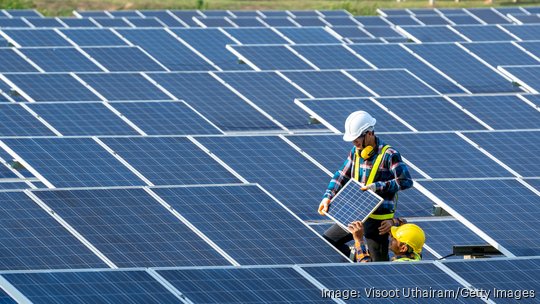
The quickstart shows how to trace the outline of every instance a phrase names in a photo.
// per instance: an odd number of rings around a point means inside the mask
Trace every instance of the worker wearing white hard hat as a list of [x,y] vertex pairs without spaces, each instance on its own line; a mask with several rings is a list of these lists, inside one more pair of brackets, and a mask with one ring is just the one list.
[[[353,147],[341,168],[337,170],[330,182],[319,206],[319,212],[322,216],[327,212],[332,199],[348,181],[352,178],[363,184],[362,190],[375,192],[385,200],[374,213],[364,223],[366,241],[373,261],[385,261],[389,260],[388,251],[388,233],[380,234],[379,229],[384,220],[394,219],[396,194],[398,191],[410,188],[413,183],[407,166],[402,160],[401,156],[397,150],[387,145],[375,135],[375,127],[377,120],[365,111],[357,111],[350,114],[345,122],[345,132],[343,137],[345,141],[352,142]],[[348,231],[335,224],[324,233],[324,237],[349,257],[350,249],[346,243],[354,238]]]

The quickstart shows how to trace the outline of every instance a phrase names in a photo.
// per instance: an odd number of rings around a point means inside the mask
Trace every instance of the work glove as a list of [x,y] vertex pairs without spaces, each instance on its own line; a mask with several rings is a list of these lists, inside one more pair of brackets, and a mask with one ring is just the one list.
[[328,211],[330,203],[330,199],[328,198],[323,198],[319,206],[318,210],[319,214],[324,216],[327,211]]
[[361,187],[361,190],[364,191],[370,190],[374,192],[376,191],[376,184],[374,183],[370,183],[372,184],[366,185]]

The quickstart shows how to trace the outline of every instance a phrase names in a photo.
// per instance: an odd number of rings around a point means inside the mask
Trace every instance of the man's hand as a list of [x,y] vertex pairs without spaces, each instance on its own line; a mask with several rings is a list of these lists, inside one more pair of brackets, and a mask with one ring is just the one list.
[[363,225],[361,221],[356,221],[349,224],[348,227],[349,232],[352,234],[355,241],[360,242],[362,241],[364,234],[364,230]]
[[391,228],[393,225],[393,220],[384,220],[383,222],[382,220],[380,227],[378,228],[379,230],[379,235],[384,235],[390,232]]
[[376,187],[375,183],[371,183],[373,184],[366,185],[361,187],[361,190],[364,191],[370,190],[374,192],[376,191]]
[[328,211],[330,203],[330,199],[326,198],[323,198],[319,206],[318,210],[319,214],[324,216]]

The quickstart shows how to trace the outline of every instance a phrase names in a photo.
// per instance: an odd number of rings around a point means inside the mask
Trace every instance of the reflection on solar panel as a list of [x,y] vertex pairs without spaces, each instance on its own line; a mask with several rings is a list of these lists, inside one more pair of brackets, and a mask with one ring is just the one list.
[[[410,44],[406,46],[428,61],[461,84],[466,88],[473,93],[478,93],[515,92],[520,91],[519,88],[515,87],[507,80],[471,56],[454,44],[418,44],[412,45]],[[453,64],[460,61],[459,65]]]
[[326,303],[330,301],[321,297],[321,291],[296,271],[291,268],[222,268],[218,269],[203,269],[161,270],[157,272],[184,294],[188,298],[196,303],[313,303]]
[[35,103],[27,105],[35,112],[49,123],[63,135],[86,136],[111,135],[137,135],[138,133],[118,116],[101,103]]
[[145,185],[141,180],[94,141],[88,138],[35,138],[33,139],[7,139],[1,140],[5,143],[56,187],[126,186],[137,185]]
[[495,162],[490,159],[467,143],[457,135],[452,133],[447,133],[437,134],[434,133],[430,134],[384,134],[385,141],[396,145],[402,155],[433,178],[471,178],[494,177],[512,177],[511,173],[505,170]]
[[235,183],[240,182],[221,165],[217,163],[212,158],[201,151],[202,150],[186,138],[164,137],[134,137],[132,138],[107,138],[101,139],[113,150],[153,183],[157,185],[204,184],[218,184]]
[[149,75],[178,98],[184,100],[203,115],[208,118],[221,129],[225,131],[258,130],[279,129],[279,127],[215,79],[211,75],[204,73],[187,73],[167,74],[158,73]]
[[16,42],[23,47],[28,46],[71,46],[71,44],[52,29],[3,29],[2,31],[10,37]]
[[[245,186],[222,186],[171,188],[165,188],[153,189],[156,193],[182,214],[188,220],[199,229],[240,264],[252,265],[275,264],[291,264],[321,262],[341,262],[346,259],[329,244],[312,231],[258,187],[254,185]],[[260,244],[265,244],[263,249]]]
[[280,28],[277,30],[295,43],[299,44],[316,43],[339,43],[340,41],[322,28]]
[[258,68],[262,70],[304,70],[313,69],[313,67],[291,51],[286,46],[280,45],[266,45],[262,46],[254,45],[247,46],[241,45],[229,46],[237,52],[242,55],[242,57],[253,64]]
[[2,274],[8,281],[23,293],[32,302],[67,302],[76,304],[92,302],[111,303],[125,303],[129,302],[152,303],[178,303],[179,299],[144,271],[87,271],[83,272],[49,272]]
[[0,104],[0,136],[42,136],[53,135],[55,134],[33,116],[25,109],[17,104]]
[[30,97],[35,101],[95,101],[100,99],[77,80],[68,74],[3,74],[19,88]]
[[34,62],[46,72],[96,72],[103,71],[99,67],[74,48],[21,48],[20,51],[26,56]]
[[166,70],[137,47],[116,47],[114,48],[84,48],[84,51],[99,62],[110,71],[164,71]]
[[503,25],[504,28],[516,36],[523,40],[540,40],[540,25],[536,24],[534,25]]
[[328,212],[327,215],[339,224],[342,228],[346,229],[349,224],[355,221],[360,221],[364,222],[368,217],[384,200],[371,191],[364,191],[360,190],[360,184],[354,180],[350,180],[339,192],[333,199]]
[[260,28],[262,29],[254,28],[234,28],[232,29],[226,29],[225,31],[241,42],[243,44],[284,44],[289,43],[284,38],[280,36],[269,28]]
[[473,41],[508,41],[515,40],[515,38],[511,36],[502,30],[498,26],[481,25],[477,26],[454,26],[455,31],[456,30],[468,38]]
[[110,104],[141,129],[148,135],[177,135],[200,134],[222,134],[222,132],[205,120],[191,109],[183,102],[115,102]]
[[258,183],[273,194],[279,200],[302,219],[322,219],[316,209],[318,203],[331,178],[278,137],[270,136],[241,136],[239,137],[201,137],[196,139],[241,175],[250,182]]
[[16,52],[11,49],[0,49],[0,72],[37,72],[38,70],[34,67],[27,61],[20,56]]
[[35,191],[34,193],[116,265],[120,267],[136,267],[192,265],[230,265],[227,261],[168,210],[142,189],[112,189],[108,190],[81,190]]
[[363,71],[348,71],[353,77],[376,93],[381,96],[407,96],[430,95],[438,93],[416,78],[412,74],[407,71],[401,70],[367,70]]
[[516,78],[515,80],[519,86],[526,85],[528,90],[532,89],[534,93],[540,92],[540,65],[536,66],[523,66],[515,67],[509,66],[504,68],[507,72]]
[[90,73],[86,74],[78,74],[78,76],[96,90],[108,100],[120,100],[124,101],[139,100],[170,100],[171,98],[148,80],[138,73]]
[[540,60],[537,60],[509,42],[502,42],[500,43],[471,43],[463,44],[466,48],[480,57],[494,67],[501,65],[531,65],[540,64]]
[[292,48],[304,57],[321,69],[337,69],[372,68],[370,66],[341,45],[293,45]]
[[138,29],[134,30],[117,30],[120,34],[134,44],[142,48],[157,60],[168,68],[173,71],[181,71],[214,70],[214,68],[200,57],[167,32],[161,29]]
[[62,29],[61,32],[67,36],[71,40],[81,47],[90,46],[124,46],[128,44],[109,29]]
[[416,129],[420,131],[463,130],[485,130],[486,128],[457,107],[453,105],[442,97],[413,97],[409,98],[403,97],[397,98],[377,98],[377,100],[390,110],[395,113]]
[[285,76],[304,89],[313,96],[317,98],[346,97],[365,97],[373,95],[354,81],[339,71],[292,71],[283,73]]
[[401,28],[408,33],[417,40],[421,42],[459,42],[466,41],[464,38],[457,34],[449,28],[445,26],[428,26],[430,27],[422,26],[405,26]]

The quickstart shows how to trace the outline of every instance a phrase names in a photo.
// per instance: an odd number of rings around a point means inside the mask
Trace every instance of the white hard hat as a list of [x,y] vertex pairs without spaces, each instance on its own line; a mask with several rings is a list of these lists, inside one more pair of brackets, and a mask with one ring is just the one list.
[[343,138],[344,141],[352,142],[353,141],[365,132],[373,130],[376,123],[376,119],[374,118],[368,113],[364,111],[356,111],[351,113],[346,120],[345,125],[345,132]]

